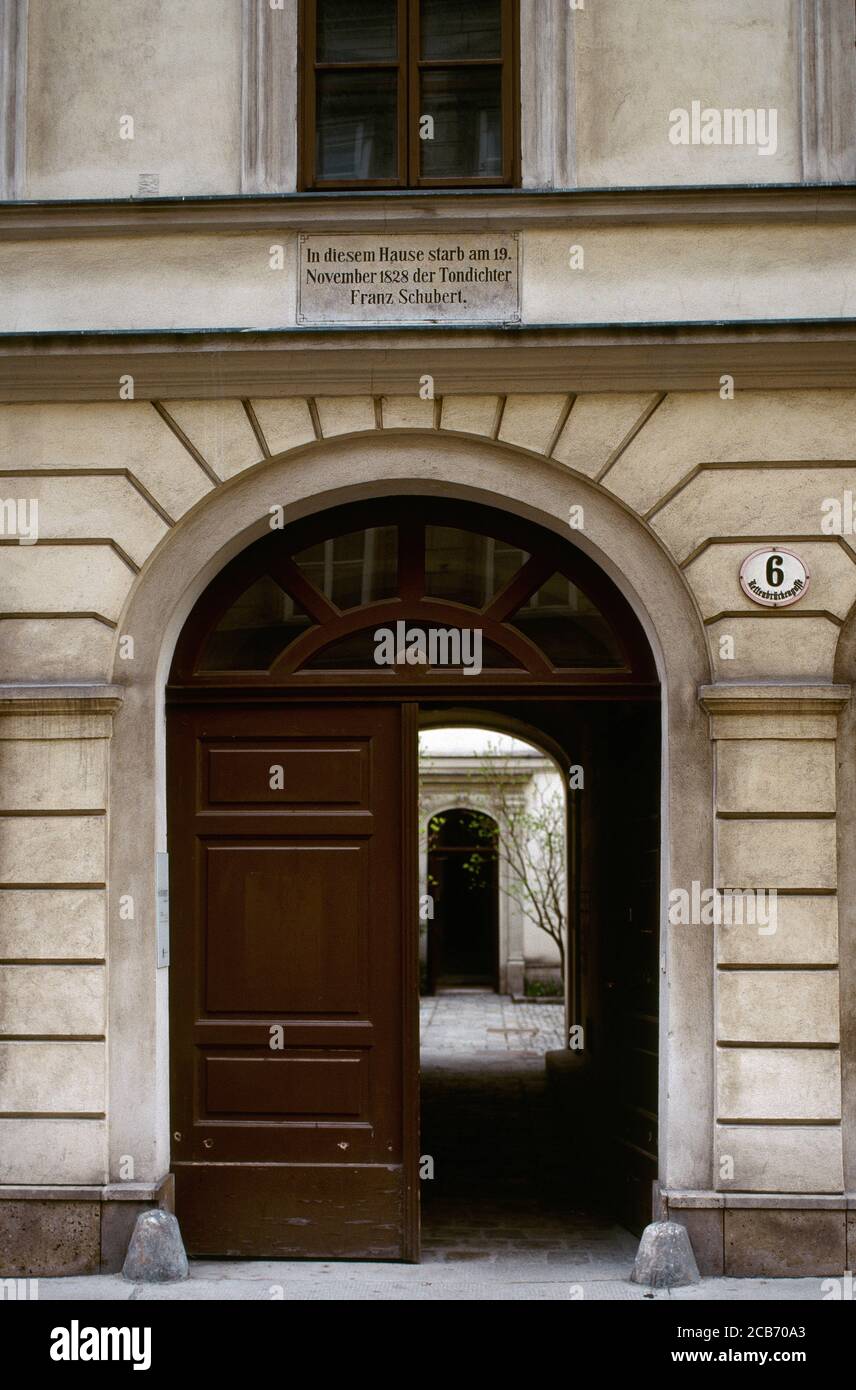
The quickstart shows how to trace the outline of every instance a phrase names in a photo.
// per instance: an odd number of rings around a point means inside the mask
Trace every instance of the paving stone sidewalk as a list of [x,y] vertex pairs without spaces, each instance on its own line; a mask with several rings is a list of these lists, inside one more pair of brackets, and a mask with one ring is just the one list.
[[620,1262],[612,1272],[604,1266],[595,1274],[579,1260],[544,1262],[527,1255],[496,1255],[467,1264],[466,1270],[428,1254],[419,1265],[255,1261],[251,1262],[191,1262],[190,1279],[178,1285],[131,1285],[117,1275],[38,1280],[40,1301],[266,1301],[282,1299],[286,1301],[657,1301],[820,1301],[829,1295],[820,1279],[707,1279],[697,1286],[667,1292],[642,1290],[628,1281],[629,1265]]
[[49,1300],[378,1301],[661,1301],[818,1301],[829,1297],[829,1283],[820,1279],[704,1279],[700,1285],[656,1294],[628,1282],[638,1241],[607,1216],[585,1207],[568,1176],[562,1143],[557,1140],[555,1114],[546,1088],[543,1052],[561,1046],[562,1005],[520,1004],[493,994],[462,991],[422,1000],[422,1153],[433,1157],[436,1175],[422,1184],[422,1263],[415,1265],[320,1261],[192,1261],[189,1281],[170,1286],[132,1285],[115,1275],[39,1280],[39,1298]]

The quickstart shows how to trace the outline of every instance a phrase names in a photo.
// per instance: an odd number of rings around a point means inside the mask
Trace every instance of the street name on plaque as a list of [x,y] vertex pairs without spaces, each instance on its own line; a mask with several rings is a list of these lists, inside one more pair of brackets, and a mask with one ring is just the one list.
[[499,323],[520,321],[519,289],[519,247],[517,234],[455,235],[450,234],[380,235],[343,234],[339,235],[301,235],[299,245],[298,322],[316,324]]

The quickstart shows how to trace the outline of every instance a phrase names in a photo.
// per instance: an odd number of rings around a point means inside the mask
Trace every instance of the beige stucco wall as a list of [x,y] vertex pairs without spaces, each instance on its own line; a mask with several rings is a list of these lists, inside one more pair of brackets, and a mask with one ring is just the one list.
[[[231,193],[240,189],[241,49],[241,0],[86,0],[29,0],[27,138],[27,198],[136,197],[141,174],[156,175],[161,195]],[[133,116],[133,139],[120,139],[120,116]]]
[[836,777],[835,761],[836,709],[832,686],[821,689],[815,704],[780,690],[778,699],[765,699],[763,686],[756,701],[746,698],[745,713],[715,697],[709,706],[716,751],[716,832],[719,887],[777,889],[772,923],[717,926],[717,1013],[715,1182],[722,1191],[781,1191],[785,1180],[793,1192],[841,1192],[844,1185],[840,1123],[842,1114],[839,999],[837,866],[835,845]]
[[[605,227],[567,225],[564,229],[521,231],[521,311],[523,324],[659,323],[856,316],[856,240],[849,225],[823,224],[807,218],[784,224],[749,221],[732,224]],[[263,232],[0,241],[0,332],[114,329],[281,328],[297,324],[297,233],[273,227]],[[584,268],[572,270],[568,256],[572,245],[584,248]],[[272,268],[271,247],[283,247],[283,268]]]
[[107,776],[111,714],[83,711],[56,700],[37,708],[25,699],[0,711],[0,769],[4,790],[0,812],[0,1063],[0,1184],[103,1183],[107,1181],[107,1089],[106,850]]
[[[853,440],[856,436],[856,391],[739,391],[726,401],[714,390],[664,396],[580,394],[575,399],[552,455],[572,474],[595,480],[649,525],[683,573],[706,626],[713,668],[719,680],[789,679],[830,680],[840,628],[856,596],[856,560],[850,539],[822,533],[823,500],[854,488]],[[240,401],[172,402],[164,407],[207,466],[205,470],[149,402],[0,406],[0,467],[5,472],[4,495],[39,499],[40,542],[33,546],[5,546],[0,552],[5,592],[0,649],[8,680],[107,679],[120,615],[139,571],[176,522],[215,489],[211,477],[231,478],[262,462],[261,450]],[[521,469],[539,448],[547,450],[570,403],[568,396],[448,397],[439,404],[439,429],[428,427],[427,438],[456,434],[491,436],[498,420],[498,440],[518,448]],[[771,616],[750,603],[737,582],[740,561],[765,535],[781,543],[797,536],[813,576],[805,601]],[[319,396],[313,403],[322,439],[377,432],[376,418],[399,429],[419,398],[372,398]],[[315,441],[312,415],[303,397],[252,403],[272,455]]]
[[[661,1180],[724,1205],[788,1194],[840,1204],[856,1173],[854,982],[852,895],[853,721],[839,655],[856,610],[856,542],[821,531],[824,500],[856,492],[856,389],[744,390],[737,371],[734,400],[722,400],[714,372],[708,390],[633,391],[631,371],[598,392],[447,394],[443,397],[340,395],[319,376],[314,397],[203,400],[120,400],[121,355],[101,403],[0,405],[0,497],[39,503],[38,543],[0,537],[0,669],[13,690],[0,691],[0,1186],[159,1181],[169,1165],[168,971],[155,969],[153,857],[165,844],[162,683],[177,629],[203,586],[230,556],[260,533],[273,502],[300,516],[329,500],[432,488],[456,497],[470,490],[566,535],[568,506],[585,500],[587,524],[574,538],[629,594],[658,654],[664,690],[663,891],[692,885],[778,890],[777,930],[664,926],[661,1004]],[[523,187],[782,183],[806,175],[799,79],[812,76],[796,19],[825,11],[805,0],[596,0],[523,0]],[[19,186],[27,199],[136,198],[142,175],[156,176],[160,195],[234,195],[242,190],[242,0],[28,0],[25,161]],[[843,217],[781,219],[781,204],[711,199],[711,218],[632,199],[612,226],[599,199],[574,204],[558,226],[544,199],[520,226],[523,326],[856,317],[856,242]],[[93,223],[0,241],[0,332],[289,328],[296,324],[297,222],[268,226],[260,213],[252,231],[183,230],[103,235]],[[696,100],[708,107],[776,108],[778,151],[671,144],[669,113]],[[797,607],[769,616],[751,604],[736,580],[741,559],[763,541],[792,542],[811,570],[811,591]],[[847,41],[828,57],[836,119],[846,127],[856,91],[856,25],[849,0],[836,0]],[[290,62],[280,72],[290,133],[297,94]],[[853,138],[836,165],[822,177],[853,176]],[[294,140],[277,191],[295,189]],[[50,687],[103,686],[100,700]],[[388,333],[388,346],[415,346],[419,335]],[[135,660],[118,657],[123,634],[136,639]],[[551,9],[548,28],[526,20],[539,5]],[[345,233],[358,224],[345,210],[330,227]],[[121,140],[119,120],[134,117],[134,139]],[[134,897],[135,918],[119,916],[122,895]],[[570,247],[583,247],[584,269],[570,268]],[[271,246],[284,247],[284,268],[271,268]]]
[[[720,0],[712,6],[707,0],[591,0],[573,16],[576,57],[576,137],[579,185],[596,186],[787,182],[801,178],[799,123],[799,77],[796,22],[797,6],[788,0]],[[669,112],[675,108],[690,109],[692,100],[699,100],[704,108],[775,108],[778,114],[777,153],[761,157],[756,150],[734,146],[677,146],[669,142]]]
[[[38,544],[0,546],[5,597],[0,642],[8,681],[107,681],[124,667],[115,650],[145,576],[182,533],[197,530],[227,488],[257,475],[266,506],[282,499],[282,485],[265,489],[266,468],[305,468],[332,446],[355,452],[392,422],[390,468],[409,442],[445,476],[481,479],[484,466],[464,462],[478,435],[501,454],[507,489],[526,490],[570,405],[552,467],[567,496],[611,497],[662,550],[706,628],[711,667],[720,682],[758,682],[737,711],[708,700],[716,751],[715,853],[719,886],[777,888],[783,895],[782,924],[775,934],[716,934],[717,1127],[710,1135],[714,1185],[750,1192],[841,1190],[834,751],[837,707],[807,700],[787,681],[807,682],[830,694],[836,639],[853,594],[856,557],[847,539],[821,533],[821,501],[854,482],[855,392],[745,392],[726,402],[716,392],[668,394],[651,414],[647,396],[448,397],[436,413],[439,427],[400,434],[412,406],[410,399],[327,398],[252,403],[278,464],[265,464],[240,401],[166,403],[199,459],[148,403],[9,406],[0,408],[0,452],[6,495],[39,496],[41,532]],[[106,736],[106,715],[94,721],[47,725],[17,716],[7,722],[2,764],[16,773],[16,796],[2,811],[0,926],[9,935],[9,978],[0,975],[0,998],[6,998],[1,1099],[23,1168],[60,1113],[70,1138],[53,1162],[69,1181],[91,1181],[102,1160],[104,1096],[101,890],[105,880],[103,752],[88,743]],[[736,561],[764,536],[811,547],[814,589],[805,604],[763,620],[740,599]],[[31,918],[49,901],[70,932],[62,961],[39,964]],[[670,952],[698,951],[704,927],[677,928]],[[132,1150],[148,1153],[146,1179],[159,1177],[151,1133]],[[719,659],[722,628],[735,636],[735,659]],[[776,1083],[766,1083],[772,1047],[782,1064]],[[716,1180],[723,1157],[733,1160],[733,1177]],[[127,665],[128,695],[134,693],[137,666]],[[26,1095],[33,1118],[18,1119]]]
[[[524,187],[785,183],[802,178],[800,79],[812,60],[800,49],[800,0],[644,0],[589,0],[574,8],[557,0],[522,0],[520,56]],[[158,175],[160,194],[236,193],[241,183],[242,49],[247,31],[241,0],[29,0],[26,196],[32,198],[137,197],[140,174]],[[695,99],[702,107],[775,110],[778,128],[775,153],[761,156],[756,148],[721,145],[675,145],[669,141],[669,115],[676,108],[689,109]],[[281,24],[285,37],[277,40],[274,83],[285,84],[277,120],[295,124],[296,0],[285,0],[285,9],[264,22]],[[292,191],[297,184],[292,140],[278,176],[277,191]],[[119,116],[134,116],[135,139],[119,140]],[[835,77],[845,92],[854,74],[838,56]],[[839,24],[829,41],[847,49],[846,30]]]

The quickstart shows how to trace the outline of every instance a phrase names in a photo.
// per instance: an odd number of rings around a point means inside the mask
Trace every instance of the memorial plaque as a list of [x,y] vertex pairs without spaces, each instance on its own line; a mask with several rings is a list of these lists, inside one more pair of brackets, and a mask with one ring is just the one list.
[[301,235],[299,241],[298,322],[316,325],[337,324],[383,324],[508,323],[520,321],[518,235],[514,234],[449,234],[381,235],[375,234]]

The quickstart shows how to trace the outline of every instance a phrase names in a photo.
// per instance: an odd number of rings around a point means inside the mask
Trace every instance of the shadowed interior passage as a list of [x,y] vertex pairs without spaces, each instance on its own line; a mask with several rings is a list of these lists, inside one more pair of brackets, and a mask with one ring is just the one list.
[[448,990],[421,1002],[422,1123],[421,1152],[433,1159],[434,1177],[421,1182],[422,1235],[425,1258],[480,1262],[521,1254],[549,1265],[572,1257],[592,1272],[618,1274],[635,1255],[635,1240],[623,1227],[577,1199],[569,1165],[569,1138],[561,1132],[560,1111],[548,1088],[543,1053],[561,1045],[563,1007],[559,1004],[519,1004],[486,990]]

